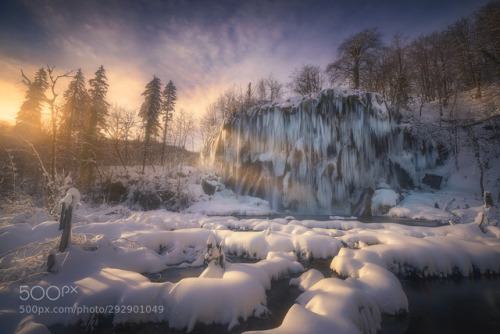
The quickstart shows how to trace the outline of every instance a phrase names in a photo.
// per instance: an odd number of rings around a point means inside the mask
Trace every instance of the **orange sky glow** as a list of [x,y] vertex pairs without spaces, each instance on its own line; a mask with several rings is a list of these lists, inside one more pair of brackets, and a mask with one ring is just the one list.
[[[155,74],[165,84],[171,79],[176,86],[178,98],[176,108],[201,116],[211,102],[226,89],[236,86],[246,88],[247,83],[272,74],[283,83],[287,82],[293,69],[304,64],[312,64],[324,67],[335,59],[336,49],[340,43],[352,34],[371,27],[378,27],[388,43],[396,32],[410,38],[442,29],[461,17],[471,13],[489,0],[398,1],[340,0],[336,1],[264,0],[231,1],[165,0],[77,1],[69,0],[18,0],[0,2],[0,119],[13,122],[24,98],[25,88],[21,82],[21,68],[29,78],[43,65],[55,66],[57,74],[81,68],[87,81],[92,78],[99,66],[104,65],[109,82],[108,102],[138,111],[143,101],[142,91]],[[70,79],[66,79],[58,83],[58,103],[62,103],[62,95]]]

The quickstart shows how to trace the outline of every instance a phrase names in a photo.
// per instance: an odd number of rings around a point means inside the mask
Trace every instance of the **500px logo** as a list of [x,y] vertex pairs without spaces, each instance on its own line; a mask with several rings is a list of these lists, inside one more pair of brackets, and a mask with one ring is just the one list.
[[30,299],[37,301],[39,301],[45,298],[50,300],[55,301],[69,294],[78,294],[78,286],[64,286],[60,287],[51,285],[52,286],[44,287],[38,285],[31,287],[23,285],[25,286],[20,286],[19,294],[22,301],[26,301]]

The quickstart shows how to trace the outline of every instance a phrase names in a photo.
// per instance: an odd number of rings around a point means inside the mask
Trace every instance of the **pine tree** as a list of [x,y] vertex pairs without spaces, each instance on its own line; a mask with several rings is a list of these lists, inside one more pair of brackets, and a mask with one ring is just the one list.
[[89,98],[88,113],[84,120],[84,128],[83,143],[81,159],[81,174],[84,184],[90,186],[93,179],[94,168],[96,164],[95,160],[96,156],[96,151],[98,143],[98,138],[101,129],[105,127],[109,104],[106,100],[108,85],[104,67],[101,65],[96,73],[94,79],[89,80]]
[[176,88],[173,82],[170,80],[166,86],[162,94],[163,98],[162,111],[164,113],[163,118],[164,123],[163,132],[163,138],[161,159],[161,163],[163,166],[165,152],[167,131],[168,123],[172,118],[172,114],[174,110],[175,103],[177,99],[176,92]]
[[143,164],[142,173],[144,173],[146,160],[150,159],[151,141],[152,137],[158,135],[158,131],[160,127],[159,118],[162,107],[162,102],[161,81],[158,77],[154,76],[152,81],[151,81],[146,85],[145,90],[142,94],[145,98],[145,100],[140,109],[139,115],[142,119],[144,124],[144,136],[143,159]]
[[37,71],[33,82],[30,80],[22,73],[23,79],[23,83],[28,87],[25,96],[25,100],[21,106],[16,118],[16,123],[15,127],[16,131],[29,140],[37,139],[39,137],[41,129],[41,113],[43,104],[45,101],[45,90],[49,87],[47,73],[43,67],[38,71]]
[[62,117],[60,127],[60,133],[61,141],[64,146],[64,153],[65,157],[63,159],[67,168],[69,164],[76,159],[75,153],[79,152],[81,149],[81,143],[83,135],[83,118],[87,112],[88,100],[88,94],[85,85],[85,78],[80,68],[68,86],[68,88],[64,94],[64,103],[62,107]]

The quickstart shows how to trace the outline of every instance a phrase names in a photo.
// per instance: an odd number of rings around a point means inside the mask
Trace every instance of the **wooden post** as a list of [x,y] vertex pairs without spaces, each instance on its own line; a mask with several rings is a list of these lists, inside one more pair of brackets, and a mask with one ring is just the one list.
[[59,247],[59,252],[64,252],[68,246],[71,240],[71,233],[72,225],[71,227],[73,210],[77,207],[81,197],[80,192],[75,188],[69,188],[65,196],[60,202],[62,206],[60,221],[59,230],[63,230]]
[[493,206],[494,206],[492,196],[490,192],[486,191],[484,193],[484,208],[487,209]]
[[73,206],[73,200],[70,205],[66,209],[66,203],[62,202],[62,208],[60,222],[59,230],[63,230],[59,247],[59,252],[64,252],[68,245],[71,239],[71,225]]

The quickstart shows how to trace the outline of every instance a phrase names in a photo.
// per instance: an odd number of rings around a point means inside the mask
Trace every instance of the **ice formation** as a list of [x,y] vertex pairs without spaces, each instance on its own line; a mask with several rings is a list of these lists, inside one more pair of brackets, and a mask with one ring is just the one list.
[[387,104],[379,94],[335,89],[330,89],[301,99],[262,105],[237,114],[225,122],[210,145],[210,157],[227,185],[240,194],[261,197],[269,201],[275,210],[289,210],[303,212],[333,211],[347,213],[355,211],[354,205],[368,189],[374,190],[381,183],[390,185],[393,189],[410,188],[417,185],[424,169],[434,167],[438,152],[428,139],[416,140],[398,120],[398,113]]

